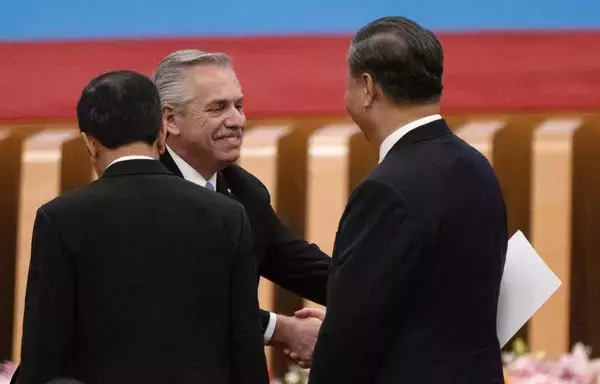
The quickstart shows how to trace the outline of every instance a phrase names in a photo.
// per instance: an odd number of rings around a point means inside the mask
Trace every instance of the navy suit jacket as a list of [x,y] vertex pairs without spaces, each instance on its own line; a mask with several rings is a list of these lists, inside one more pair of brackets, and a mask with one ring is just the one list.
[[480,153],[452,133],[444,120],[438,120],[415,129],[398,141],[378,166],[354,191],[339,224],[328,285],[327,314],[317,342],[310,377],[310,384],[349,383],[362,384],[391,383],[463,384],[503,383],[500,348],[496,331],[497,304],[507,245],[507,222],[505,205],[500,186],[490,164]]

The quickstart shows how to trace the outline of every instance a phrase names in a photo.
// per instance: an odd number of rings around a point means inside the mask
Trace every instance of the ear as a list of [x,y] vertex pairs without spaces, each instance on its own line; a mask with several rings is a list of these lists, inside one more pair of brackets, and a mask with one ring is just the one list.
[[156,142],[157,147],[159,154],[159,155],[163,155],[166,149],[166,143],[167,129],[164,123],[161,126]]
[[376,97],[377,91],[374,80],[371,74],[365,72],[365,73],[361,74],[360,81],[363,89],[364,103],[364,108],[370,107]]
[[89,137],[86,133],[82,132],[81,131],[81,135],[85,145],[92,160],[93,162],[97,156],[97,151],[95,143],[93,138]]
[[165,134],[167,132],[172,135],[176,136],[180,134],[180,130],[177,125],[175,108],[172,106],[167,104],[162,107],[162,120],[163,124],[162,125],[165,130]]

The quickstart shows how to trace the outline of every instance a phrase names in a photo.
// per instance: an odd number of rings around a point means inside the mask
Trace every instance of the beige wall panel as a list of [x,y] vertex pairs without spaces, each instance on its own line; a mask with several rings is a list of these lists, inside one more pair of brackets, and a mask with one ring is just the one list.
[[531,237],[534,246],[540,255],[561,280],[563,284],[531,319],[529,329],[529,336],[532,349],[545,351],[550,358],[556,358],[570,349],[569,326],[571,278],[571,227],[572,217],[573,139],[575,133],[582,123],[581,119],[566,119],[564,120],[549,120],[541,124],[534,133],[533,146],[532,216]]
[[9,360],[12,356],[12,343],[14,323],[13,311],[14,307],[14,295],[17,243],[19,193],[21,166],[21,157],[22,141],[20,137],[7,128],[0,127],[0,176],[1,180],[0,187],[0,314],[0,361]]
[[22,332],[22,319],[24,307],[24,302],[30,255],[32,232],[36,211],[41,205],[59,195],[61,191],[61,170],[62,148],[63,144],[76,137],[78,133],[73,129],[52,129],[45,130],[29,137],[25,142],[21,160],[22,174],[20,185],[20,197],[18,239],[18,251],[16,271],[13,358],[14,362],[20,360],[20,348]]
[[[350,146],[352,137],[359,132],[359,128],[352,124],[326,126],[314,132],[309,141],[308,180],[307,240],[315,243],[325,252],[330,255],[332,254],[335,237],[340,219],[349,197],[349,186]],[[308,306],[317,305],[307,301]]]

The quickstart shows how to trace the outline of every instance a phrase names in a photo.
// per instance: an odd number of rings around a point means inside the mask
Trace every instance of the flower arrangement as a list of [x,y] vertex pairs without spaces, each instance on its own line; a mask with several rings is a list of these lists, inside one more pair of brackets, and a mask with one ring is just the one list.
[[9,362],[5,362],[4,364],[0,364],[0,384],[9,384],[13,374],[16,368],[13,364]]
[[506,376],[507,380],[510,384],[600,384],[600,359],[589,360],[590,349],[585,347],[582,343],[577,343],[573,348],[571,352],[564,355],[557,361],[552,361],[545,359],[543,353],[533,353],[527,352],[527,348],[521,340],[516,340],[513,353],[508,353],[503,356]]

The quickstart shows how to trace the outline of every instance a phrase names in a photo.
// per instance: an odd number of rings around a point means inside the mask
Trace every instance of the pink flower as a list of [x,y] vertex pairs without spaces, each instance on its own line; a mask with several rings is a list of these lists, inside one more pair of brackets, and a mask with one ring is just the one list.
[[570,353],[563,356],[557,361],[549,361],[530,354],[517,357],[512,356],[507,359],[505,368],[510,380],[510,384],[599,384],[600,372],[600,360],[589,361],[589,350],[582,344],[578,342]]
[[13,364],[9,362],[5,362],[4,364],[0,364],[0,384],[9,384],[12,377],[16,369],[16,368]]

